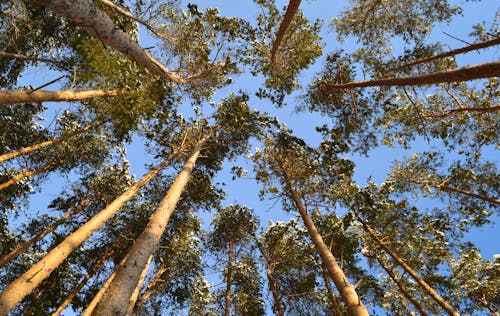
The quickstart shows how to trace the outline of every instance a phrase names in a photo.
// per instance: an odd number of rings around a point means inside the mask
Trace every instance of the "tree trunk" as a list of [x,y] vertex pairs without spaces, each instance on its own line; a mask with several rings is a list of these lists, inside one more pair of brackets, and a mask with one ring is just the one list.
[[59,166],[64,162],[62,161],[54,161],[56,162],[51,162],[35,170],[28,170],[16,175],[12,178],[4,183],[0,184],[0,191],[9,187],[15,184],[21,180],[25,178],[37,175],[49,170],[52,168]]
[[174,211],[177,203],[184,189],[187,184],[201,150],[206,142],[211,137],[213,130],[200,140],[189,156],[184,166],[170,187],[166,195],[150,219],[147,226],[137,239],[128,253],[126,262],[118,268],[117,274],[92,314],[101,316],[110,315],[124,315],[133,291],[136,286],[141,273],[149,256],[155,251],[166,228],[170,217]]
[[111,97],[119,95],[119,90],[91,90],[75,92],[69,91],[58,91],[36,90],[7,90],[5,91],[0,91],[0,104],[32,103],[51,102],[65,102],[78,101],[96,98]]
[[87,198],[81,201],[79,205],[68,212],[63,216],[58,219],[52,224],[50,225],[36,236],[31,239],[26,241],[18,246],[8,254],[0,259],[0,268],[4,267],[7,264],[36,243],[44,238],[48,234],[54,231],[58,227],[62,224],[73,215],[78,213],[91,202],[91,198]]
[[[41,143],[26,147],[16,151],[0,155],[0,163],[4,162],[29,153],[35,151],[39,150],[43,148],[48,147],[61,141],[68,138],[64,137],[58,137],[60,138],[55,138]],[[76,133],[83,133],[98,126],[102,124],[102,122],[98,122],[86,125],[80,130]]]
[[0,315],[4,315],[21,302],[23,298],[27,295],[52,273],[51,272],[55,269],[96,230],[98,229],[122,207],[127,202],[134,197],[141,187],[148,183],[152,179],[166,166],[177,153],[175,152],[168,157],[158,166],[134,184],[126,191],[112,202],[108,206],[71,234],[37,263],[21,276],[15,280],[0,293]]
[[324,280],[326,289],[327,289],[327,293],[333,308],[333,315],[342,315],[339,305],[332,288],[330,283],[330,279],[328,273],[329,272],[324,270],[320,272]]
[[158,269],[158,270],[148,284],[146,290],[145,290],[137,301],[135,307],[136,314],[149,298],[151,296],[152,290],[157,283],[161,278],[163,274],[167,271],[167,267],[163,266]]
[[384,251],[390,255],[392,259],[404,269],[407,273],[411,275],[414,280],[420,285],[424,292],[437,302],[449,315],[455,316],[459,316],[459,313],[454,310],[439,294],[422,279],[418,275],[411,267],[407,264],[382,241],[371,227],[361,218],[359,214],[355,213],[356,217],[360,221],[362,225],[365,230],[372,238]]
[[365,306],[363,305],[354,288],[349,282],[341,268],[338,265],[335,258],[327,246],[314,224],[311,218],[307,213],[306,209],[301,200],[288,175],[284,174],[287,187],[292,199],[294,202],[308,231],[308,233],[314,245],[330,275],[338,290],[346,306],[349,315],[353,316],[364,315],[362,316],[369,315]]
[[59,15],[81,27],[104,43],[112,47],[154,74],[171,81],[181,84],[185,83],[185,80],[179,77],[174,73],[169,71],[165,66],[155,59],[142,48],[139,44],[132,40],[130,36],[116,27],[111,19],[89,0],[43,0],[42,3]]
[[225,305],[224,316],[229,316],[230,314],[231,300],[231,294],[232,272],[233,250],[233,246],[231,238],[229,239],[228,248],[228,259],[226,275],[226,280],[225,301]]
[[476,79],[496,77],[500,77],[500,62],[491,62],[462,68],[449,70],[441,72],[406,77],[394,78],[384,78],[365,81],[347,83],[343,84],[325,83],[323,89],[336,89],[334,90],[357,88],[362,87],[385,86],[412,86],[429,85],[441,83],[470,81]]
[[381,258],[377,255],[375,255],[377,261],[383,269],[389,276],[397,286],[399,290],[403,295],[406,299],[408,299],[422,316],[427,316],[428,314],[416,298],[407,291],[401,281],[395,275],[392,270],[387,267]]
[[266,274],[268,281],[269,287],[271,291],[274,301],[274,306],[278,315],[279,316],[285,316],[284,312],[282,302],[280,297],[279,296],[276,281],[272,275],[270,264],[268,259],[265,254],[264,256],[266,259]]
[[85,276],[82,280],[71,292],[64,300],[56,310],[51,316],[59,316],[64,309],[71,303],[74,298],[80,291],[85,285],[92,276],[97,272],[98,272],[102,265],[113,255],[117,248],[112,247],[107,253],[92,266],[92,268]]
[[150,265],[153,258],[153,254],[152,253],[149,257],[145,267],[144,268],[140,276],[136,287],[132,293],[126,313],[126,315],[132,315],[132,313],[136,304],[136,302],[140,292],[140,290],[145,279]]
[[397,70],[415,65],[424,63],[443,58],[449,57],[479,49],[485,48],[500,44],[500,37],[487,41],[479,43],[473,44],[460,48],[452,50],[451,51],[435,55],[419,59],[402,65],[394,70]]
[[276,38],[273,44],[271,52],[271,63],[274,64],[277,52],[282,41],[294,17],[297,12],[301,2],[301,0],[290,0],[286,11],[277,33]]

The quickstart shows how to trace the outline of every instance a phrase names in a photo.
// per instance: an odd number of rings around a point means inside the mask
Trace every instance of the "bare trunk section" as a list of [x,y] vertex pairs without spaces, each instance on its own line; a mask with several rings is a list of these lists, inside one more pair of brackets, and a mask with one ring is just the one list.
[[228,316],[230,315],[231,303],[231,294],[232,272],[233,250],[233,244],[231,239],[229,240],[228,249],[228,259],[226,275],[226,280],[225,301],[225,305],[224,316]]
[[453,309],[439,294],[422,279],[419,276],[409,265],[386,245],[385,244],[371,227],[361,218],[359,214],[355,213],[358,220],[362,225],[364,229],[371,237],[375,242],[378,245],[388,254],[390,255],[392,259],[404,269],[406,273],[410,274],[415,281],[419,284],[426,294],[436,301],[449,315],[454,316],[460,316],[460,314]]
[[4,315],[21,302],[24,297],[30,293],[58,267],[65,259],[110,218],[127,202],[134,197],[141,187],[148,183],[152,179],[176,156],[175,152],[168,157],[158,166],[138,181],[101,211],[70,235],[43,258],[20,277],[15,280],[0,293],[0,315]]
[[400,280],[397,278],[392,270],[388,268],[381,258],[377,255],[376,254],[376,259],[377,261],[383,269],[393,281],[397,286],[399,290],[408,301],[410,301],[419,313],[423,316],[427,316],[428,314],[422,306],[415,297],[408,292]]
[[152,253],[149,257],[147,262],[140,276],[137,284],[136,287],[132,293],[132,295],[129,301],[128,307],[126,313],[126,315],[132,315],[133,310],[140,292],[140,290],[145,279],[150,265],[153,258],[153,254]]
[[167,271],[167,267],[161,266],[158,270],[148,284],[145,290],[137,301],[135,307],[135,308],[136,314],[149,298],[151,296],[152,290],[157,283],[161,278],[162,275]]
[[499,77],[500,75],[500,62],[491,62],[462,68],[449,70],[441,72],[406,77],[394,78],[385,78],[341,84],[325,83],[323,89],[336,89],[334,90],[379,86],[413,86],[428,85],[451,82],[461,82],[484,78]]
[[126,262],[118,268],[116,275],[93,312],[92,315],[104,316],[109,315],[124,315],[133,291],[136,286],[141,273],[149,256],[155,251],[166,228],[171,214],[173,213],[183,191],[188,182],[200,152],[207,140],[211,137],[213,130],[209,134],[202,138],[195,147],[189,156],[184,166],[170,187],[166,195],[150,219],[146,227],[128,252]]
[[107,253],[92,266],[92,268],[84,277],[80,282],[71,292],[64,300],[56,310],[51,316],[59,316],[64,309],[71,303],[74,298],[80,291],[85,285],[88,281],[101,267],[114,253],[116,250],[116,248],[111,248]]
[[29,177],[37,175],[47,171],[55,167],[59,166],[64,162],[62,161],[54,161],[56,162],[51,162],[35,170],[28,170],[16,175],[12,178],[4,183],[0,184],[0,191],[9,187],[15,184],[21,180],[26,178]]
[[362,315],[363,316],[369,315],[367,310],[361,301],[354,288],[349,282],[341,268],[339,267],[335,258],[329,249],[315,226],[314,222],[308,214],[306,209],[300,197],[291,181],[285,173],[285,179],[287,187],[292,199],[294,202],[308,231],[310,237],[314,245],[330,275],[338,290],[346,306],[349,315],[354,316]]
[[479,49],[485,48],[500,44],[500,36],[491,40],[479,43],[473,44],[460,48],[449,51],[444,53],[438,54],[424,58],[418,59],[414,61],[402,65],[395,70],[398,70],[407,67],[432,61],[444,58],[449,57]]
[[268,258],[264,255],[266,259],[266,274],[268,281],[269,287],[271,291],[274,301],[274,306],[278,315],[279,316],[285,316],[284,311],[281,299],[278,293],[278,289],[277,286],[276,281],[272,275],[270,264]]
[[26,241],[18,246],[8,254],[0,259],[0,268],[4,267],[7,264],[13,260],[37,242],[43,239],[47,234],[51,233],[68,219],[75,214],[79,213],[85,207],[89,204],[91,200],[90,198],[87,198],[81,201],[79,205],[68,212],[63,216],[58,219],[52,224],[50,225],[36,236],[31,239]]
[[[0,155],[0,163],[4,162],[29,153],[39,150],[43,148],[48,147],[61,141],[68,138],[64,137],[58,137],[60,138],[55,138],[41,143],[26,147],[16,151]],[[91,124],[87,125],[81,129],[78,133],[83,133],[98,126],[102,124],[102,122],[98,122]]]
[[281,43],[282,42],[287,31],[294,17],[297,12],[301,2],[301,0],[290,0],[286,11],[277,33],[276,38],[273,44],[271,52],[271,64],[274,64],[276,57],[277,52]]
[[171,81],[181,84],[185,83],[186,81],[167,69],[165,66],[155,59],[128,35],[115,26],[112,20],[93,3],[89,0],[43,0],[42,2],[51,10],[84,29],[92,35],[99,39],[105,44],[109,45],[154,74]]
[[80,101],[95,98],[111,97],[119,95],[119,90],[91,90],[75,92],[69,91],[58,91],[36,90],[6,90],[4,91],[0,91],[0,104],[34,103],[49,102]]

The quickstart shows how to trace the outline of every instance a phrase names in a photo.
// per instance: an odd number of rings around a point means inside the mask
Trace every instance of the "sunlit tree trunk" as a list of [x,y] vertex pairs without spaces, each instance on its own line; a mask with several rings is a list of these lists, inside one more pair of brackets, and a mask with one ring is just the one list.
[[0,268],[4,267],[7,264],[36,243],[44,238],[47,234],[51,233],[73,215],[78,213],[91,202],[91,198],[86,198],[76,207],[71,210],[57,220],[37,235],[31,239],[26,241],[19,245],[13,250],[11,252],[0,259]]
[[182,169],[170,187],[166,195],[150,219],[147,226],[141,234],[135,241],[127,256],[126,262],[118,268],[117,274],[106,291],[103,297],[91,315],[124,315],[133,291],[136,286],[141,273],[145,266],[149,256],[155,251],[166,228],[170,217],[174,211],[177,203],[188,182],[200,152],[208,139],[210,138],[214,130],[200,140],[192,151]]
[[71,303],[74,298],[80,291],[95,273],[98,272],[102,265],[113,255],[117,248],[111,248],[104,256],[95,263],[89,271],[80,282],[63,301],[53,314],[52,312],[51,316],[59,316],[64,309]]
[[165,66],[155,59],[127,34],[122,31],[114,25],[113,21],[94,4],[89,0],[43,0],[42,3],[55,12],[68,20],[81,27],[104,43],[112,47],[140,65],[147,69],[152,73],[169,80],[178,83],[185,83],[185,81],[174,73],[168,70]]
[[7,90],[5,91],[0,91],[0,104],[32,103],[51,102],[62,102],[79,101],[97,98],[118,96],[119,92],[118,90],[92,90],[75,92],[69,91],[57,91],[35,90]]
[[27,170],[23,172],[16,175],[9,180],[5,182],[0,184],[0,191],[9,187],[13,185],[26,178],[40,174],[58,166],[59,166],[63,163],[62,159],[61,161],[57,161],[48,163],[41,167],[35,170]]
[[362,225],[364,229],[371,237],[374,242],[383,249],[386,253],[390,255],[393,260],[399,265],[419,284],[426,294],[436,301],[449,315],[455,316],[459,316],[459,313],[454,310],[437,292],[422,279],[419,276],[409,265],[386,245],[369,225],[357,214],[356,215],[357,218]]
[[131,315],[133,311],[143,283],[144,283],[144,279],[145,279],[150,265],[153,258],[153,254],[152,253],[149,257],[145,267],[144,268],[141,274],[136,287],[132,293],[126,313],[126,315]]
[[[0,155],[0,163],[10,160],[15,158],[41,149],[47,147],[51,146],[63,140],[67,139],[67,137],[59,137],[37,144],[31,146],[25,147],[19,150],[4,154]],[[79,133],[83,133],[98,126],[102,124],[102,122],[97,122],[95,123],[86,125],[82,129],[77,132]]]
[[164,266],[163,266],[158,269],[153,277],[149,282],[145,290],[137,301],[135,307],[136,314],[149,298],[151,296],[152,292],[153,289],[162,276],[167,270],[168,269]]
[[159,165],[134,184],[105,208],[74,232],[67,237],[57,246],[53,249],[43,258],[22,275],[5,288],[0,294],[0,315],[5,315],[13,308],[19,304],[25,296],[29,294],[59,266],[65,259],[110,218],[126,203],[136,195],[140,188],[146,184],[158,174],[163,168],[169,164],[172,158],[176,156],[175,152],[168,157]]
[[324,85],[324,90],[331,89],[347,89],[364,87],[383,86],[411,86],[428,85],[451,82],[459,82],[468,81],[476,79],[496,77],[500,77],[500,62],[491,62],[462,68],[449,70],[441,72],[412,76],[408,77],[375,79],[366,81],[354,82],[342,84],[326,83]]
[[320,271],[324,281],[328,296],[333,308],[333,315],[341,315],[341,311],[336,297],[331,286],[328,271],[323,271]]
[[277,286],[276,281],[272,275],[271,268],[268,258],[266,256],[266,266],[265,268],[269,286],[271,292],[274,300],[274,306],[278,315],[279,316],[285,316],[284,311],[281,299],[278,293],[278,289]]
[[290,0],[286,11],[277,33],[275,40],[272,47],[271,54],[271,63],[274,64],[277,52],[282,41],[292,21],[300,6],[301,0]]
[[336,259],[328,248],[307,211],[302,201],[293,184],[286,173],[284,175],[288,191],[297,208],[306,227],[309,235],[322,260],[325,267],[328,271],[344,302],[349,315],[369,315],[367,309],[362,303],[354,288],[347,279],[344,273],[337,263]]

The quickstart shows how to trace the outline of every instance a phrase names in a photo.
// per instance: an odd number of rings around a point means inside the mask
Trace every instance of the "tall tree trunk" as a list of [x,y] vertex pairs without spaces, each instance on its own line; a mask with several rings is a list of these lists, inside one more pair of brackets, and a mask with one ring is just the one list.
[[349,282],[341,268],[338,265],[336,259],[331,252],[318,231],[312,219],[307,213],[307,211],[300,197],[291,181],[286,173],[284,175],[287,188],[295,204],[308,231],[308,233],[314,245],[330,275],[338,290],[346,306],[349,315],[354,316],[364,315],[363,316],[369,315],[367,310],[361,301],[354,288]]
[[397,286],[399,290],[408,301],[410,301],[419,313],[423,316],[427,316],[428,314],[422,306],[415,297],[408,292],[402,283],[395,275],[393,271],[387,267],[387,266],[383,261],[383,259],[379,257],[381,256],[375,255],[376,260]]
[[181,84],[185,83],[186,81],[167,69],[165,66],[155,59],[128,35],[116,27],[111,19],[89,0],[43,0],[42,3],[55,12],[68,20],[81,27],[94,36],[99,39],[105,44],[109,45],[129,58],[150,71],[150,72],[168,80]]
[[229,239],[228,248],[228,260],[226,274],[226,282],[225,299],[225,303],[224,316],[228,316],[230,315],[231,303],[231,294],[232,272],[233,250],[233,246],[232,239]]
[[80,202],[78,206],[74,208],[58,219],[37,235],[31,239],[26,241],[19,245],[13,250],[11,252],[0,259],[0,268],[4,267],[4,266],[10,262],[37,242],[43,239],[47,234],[51,233],[73,215],[78,213],[91,202],[91,198],[86,198]]
[[327,293],[333,308],[333,316],[338,315],[340,316],[342,314],[336,297],[331,286],[328,271],[323,270],[322,272],[321,270],[321,274],[325,283],[325,286],[327,290]]
[[192,151],[182,169],[170,187],[166,195],[150,219],[147,226],[137,239],[128,253],[126,262],[118,268],[117,274],[94,311],[91,315],[124,315],[133,291],[136,286],[142,270],[143,270],[149,256],[155,251],[166,228],[171,214],[173,213],[183,191],[188,182],[200,152],[208,139],[210,138],[214,130],[201,139]]
[[[29,153],[39,150],[43,148],[48,147],[61,141],[67,139],[67,137],[57,137],[59,138],[54,138],[50,140],[30,146],[8,153],[0,155],[0,163],[4,162]],[[95,123],[86,125],[82,129],[77,132],[79,133],[83,133],[100,125],[104,122],[97,122]]]
[[378,245],[388,254],[390,255],[392,259],[404,269],[406,273],[410,274],[415,281],[419,284],[426,294],[430,296],[435,301],[450,315],[455,316],[459,316],[459,313],[454,310],[437,292],[422,279],[418,275],[409,265],[386,245],[369,225],[363,220],[359,214],[355,213],[356,216],[362,225],[364,229],[371,237],[375,242]]
[[357,88],[362,87],[385,86],[412,86],[429,85],[441,83],[470,81],[476,79],[496,77],[500,77],[500,62],[492,62],[462,68],[427,74],[406,77],[394,78],[384,78],[365,81],[353,82],[343,84],[325,83],[323,89],[336,89],[334,90]]
[[453,56],[460,54],[469,52],[475,50],[489,47],[500,44],[500,36],[491,40],[469,45],[464,47],[452,50],[448,52],[443,53],[415,60],[416,61],[409,62],[400,66],[395,70],[397,70],[415,65],[429,62],[435,60]]
[[161,266],[150,281],[147,286],[145,291],[142,293],[140,297],[137,301],[135,307],[136,314],[149,298],[151,295],[152,291],[154,287],[161,278],[163,274],[167,271],[167,267],[163,266]]
[[264,256],[266,260],[266,274],[268,281],[269,287],[273,297],[274,301],[274,306],[278,315],[279,316],[285,316],[284,311],[281,299],[278,293],[278,289],[277,286],[276,281],[272,275],[270,264],[268,259],[266,255],[264,253]]
[[132,295],[130,298],[128,306],[126,313],[126,315],[132,315],[132,313],[136,304],[136,302],[140,292],[140,290],[145,279],[150,265],[153,258],[153,254],[152,253],[149,257],[145,267],[144,268],[140,276],[137,284],[136,287],[132,293]]
[[271,64],[274,64],[276,57],[277,52],[282,41],[292,21],[300,6],[301,0],[290,0],[286,11],[277,33],[276,38],[273,44],[271,52]]
[[2,105],[6,104],[29,103],[54,102],[64,102],[79,101],[98,98],[118,96],[119,92],[118,90],[92,90],[75,92],[69,91],[58,91],[36,90],[6,90],[4,91],[0,91],[0,104]]
[[67,237],[43,258],[20,277],[15,280],[0,293],[0,315],[4,315],[21,302],[24,297],[30,293],[44,280],[76,249],[89,237],[120,209],[124,204],[134,197],[141,187],[148,183],[152,179],[178,154],[175,152],[168,157],[158,166],[134,184],[126,191],[112,202],[105,208],[74,232]]
[[56,161],[48,163],[41,167],[35,170],[27,170],[14,176],[14,177],[9,180],[5,182],[0,184],[0,191],[9,187],[15,184],[21,180],[26,178],[29,177],[37,175],[47,171],[55,167],[60,166],[63,162],[61,159],[60,161]]
[[84,277],[80,282],[71,292],[58,307],[55,312],[50,315],[53,316],[59,316],[64,309],[71,303],[74,298],[80,291],[85,285],[92,276],[97,272],[98,272],[102,265],[113,255],[116,250],[113,246],[107,253],[92,266],[92,268]]

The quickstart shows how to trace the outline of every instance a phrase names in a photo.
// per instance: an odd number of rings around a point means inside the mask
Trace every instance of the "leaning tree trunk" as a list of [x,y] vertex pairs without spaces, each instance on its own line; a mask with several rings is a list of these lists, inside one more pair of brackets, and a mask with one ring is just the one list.
[[91,198],[87,198],[81,201],[79,205],[68,212],[63,216],[58,219],[37,235],[31,239],[26,241],[19,245],[13,250],[11,252],[0,259],[0,268],[4,267],[7,264],[13,260],[22,253],[32,246],[37,242],[43,239],[47,234],[51,233],[73,215],[78,213],[91,202]]
[[186,81],[167,69],[165,66],[155,59],[126,33],[125,33],[115,26],[112,20],[93,3],[89,0],[45,0],[40,1],[57,14],[62,16],[68,20],[81,27],[104,43],[112,47],[154,74],[171,81],[182,84]]
[[151,254],[148,259],[144,268],[140,276],[137,284],[136,287],[132,293],[132,295],[129,301],[128,307],[127,308],[126,315],[132,315],[132,313],[136,304],[136,302],[139,296],[140,290],[145,279],[150,265],[153,258],[153,254]]
[[[0,155],[0,163],[10,160],[15,158],[41,149],[47,147],[51,146],[60,142],[68,138],[66,137],[57,137],[59,138],[54,138],[50,140],[30,146],[8,153]],[[83,133],[100,125],[104,122],[97,122],[95,123],[86,125],[80,130],[76,133]]]
[[135,241],[132,247],[128,252],[126,262],[118,268],[116,275],[100,301],[94,310],[92,315],[104,316],[109,315],[124,315],[126,311],[130,298],[136,286],[141,273],[145,266],[149,256],[155,251],[166,228],[170,217],[174,211],[177,203],[188,182],[200,152],[208,139],[210,138],[214,130],[201,139],[192,151],[182,169],[170,187],[166,195],[150,219],[147,226],[141,234]]
[[401,258],[386,245],[369,225],[363,220],[359,214],[355,213],[358,220],[362,225],[365,231],[368,233],[378,246],[380,246],[386,253],[390,255],[393,260],[404,269],[407,273],[411,275],[414,280],[418,283],[427,295],[428,295],[446,311],[449,315],[454,316],[460,316],[460,314],[454,310],[452,306],[447,303],[433,288],[429,285]]
[[364,87],[383,86],[415,86],[428,85],[451,82],[460,82],[483,78],[500,77],[500,62],[491,62],[462,68],[427,74],[406,77],[392,78],[384,78],[365,81],[345,83],[346,84],[338,84],[325,82],[323,85],[323,90],[333,89],[337,90],[342,89],[347,89]]
[[0,315],[5,315],[22,301],[25,296],[29,294],[59,266],[65,259],[110,218],[126,203],[136,195],[140,188],[146,184],[158,174],[177,154],[174,152],[159,165],[134,184],[105,208],[74,232],[67,237],[57,246],[53,249],[43,258],[22,275],[5,288],[0,294]]
[[277,33],[276,38],[273,44],[271,52],[271,63],[274,64],[279,47],[294,17],[297,12],[301,2],[301,0],[290,0],[286,11]]
[[62,159],[61,161],[56,161],[48,163],[41,167],[35,170],[27,170],[23,172],[16,175],[9,180],[5,182],[0,184],[0,191],[9,187],[13,185],[26,178],[37,175],[59,166],[63,163]]
[[79,101],[96,98],[110,97],[117,96],[120,92],[117,90],[92,90],[75,92],[69,91],[57,91],[35,90],[8,90],[4,91],[0,91],[0,105],[8,104],[27,103],[56,102],[62,102]]
[[141,295],[137,301],[135,305],[135,314],[137,314],[142,307],[149,298],[151,296],[153,289],[162,276],[167,270],[166,266],[161,266],[156,272],[149,282],[145,290]]
[[349,315],[354,316],[362,315],[363,316],[369,315],[367,310],[361,301],[354,288],[349,282],[341,268],[338,265],[336,259],[331,252],[318,231],[312,219],[307,213],[307,211],[299,195],[291,181],[286,174],[284,176],[288,190],[295,204],[308,231],[308,233],[315,247],[338,290],[346,306]]

